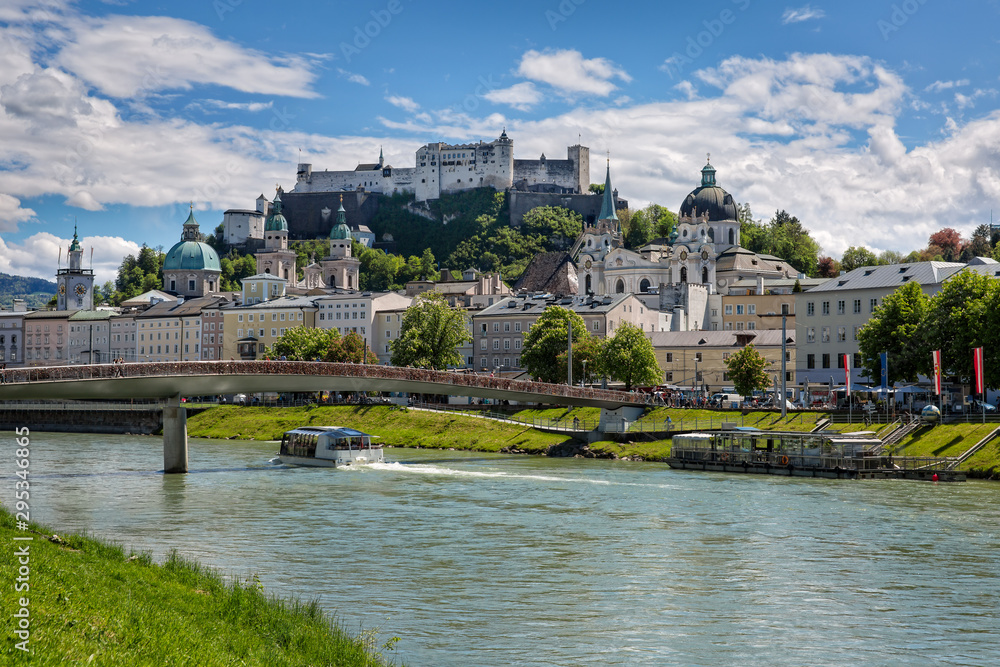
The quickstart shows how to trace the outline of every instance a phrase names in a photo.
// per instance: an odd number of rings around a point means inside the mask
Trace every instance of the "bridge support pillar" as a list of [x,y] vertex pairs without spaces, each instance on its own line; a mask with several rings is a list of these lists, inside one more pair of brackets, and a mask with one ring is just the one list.
[[638,420],[644,412],[644,407],[624,406],[613,410],[605,408],[601,409],[599,425],[597,430],[602,433],[613,432],[625,432],[629,423]]
[[163,408],[163,441],[164,473],[188,473],[188,442],[186,426],[186,408],[181,406],[180,397],[176,396],[167,400]]

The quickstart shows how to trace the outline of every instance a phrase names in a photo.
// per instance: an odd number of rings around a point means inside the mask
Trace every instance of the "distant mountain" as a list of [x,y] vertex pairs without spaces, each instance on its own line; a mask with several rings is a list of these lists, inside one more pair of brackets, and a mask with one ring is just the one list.
[[44,307],[56,293],[57,286],[55,282],[37,278],[11,275],[0,273],[0,305],[8,308],[12,307],[13,299],[18,298],[25,298],[28,308],[37,308]]

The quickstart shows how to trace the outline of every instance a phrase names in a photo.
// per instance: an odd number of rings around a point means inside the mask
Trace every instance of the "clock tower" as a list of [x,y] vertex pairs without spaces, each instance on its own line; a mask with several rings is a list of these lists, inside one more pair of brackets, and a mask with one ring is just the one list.
[[93,310],[93,291],[94,275],[92,269],[82,269],[82,262],[83,251],[78,239],[76,226],[74,226],[74,235],[67,254],[70,268],[59,268],[57,272],[57,310],[61,311],[70,310]]

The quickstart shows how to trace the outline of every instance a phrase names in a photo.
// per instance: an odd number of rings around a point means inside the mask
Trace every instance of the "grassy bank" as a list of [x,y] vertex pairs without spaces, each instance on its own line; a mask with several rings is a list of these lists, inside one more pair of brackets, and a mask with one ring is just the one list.
[[[147,555],[127,555],[121,547],[80,536],[54,536],[50,530],[31,524],[29,532],[16,529],[13,516],[0,507],[0,539],[10,553],[0,560],[2,586],[4,654],[6,664],[28,664],[27,656],[14,645],[24,639],[15,637],[18,619],[11,616],[22,607],[20,598],[28,598],[30,664],[53,665],[79,662],[103,665],[320,665],[371,666],[387,664],[378,653],[392,648],[392,640],[377,648],[374,632],[362,637],[350,637],[313,603],[283,602],[265,594],[255,576],[246,581],[226,582],[216,573],[172,555],[163,565],[154,564]],[[12,553],[28,544],[28,591],[15,592],[19,565]],[[12,538],[32,536],[30,543]]]

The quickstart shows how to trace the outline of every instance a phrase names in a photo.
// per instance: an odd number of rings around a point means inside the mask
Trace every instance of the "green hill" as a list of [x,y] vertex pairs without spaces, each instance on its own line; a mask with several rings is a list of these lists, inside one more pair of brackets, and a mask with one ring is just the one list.
[[29,308],[42,308],[55,295],[57,286],[55,282],[37,278],[11,275],[0,273],[0,305],[6,308],[12,307],[13,299],[18,298],[24,298]]

